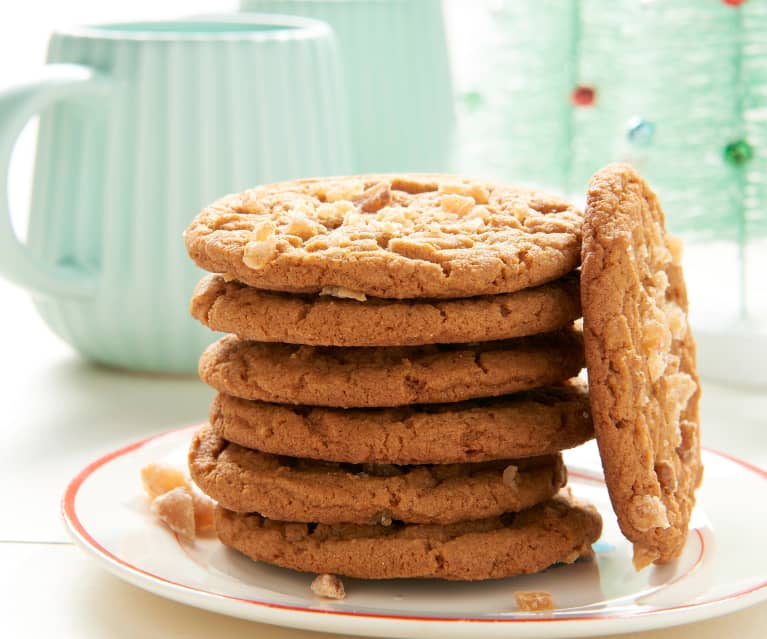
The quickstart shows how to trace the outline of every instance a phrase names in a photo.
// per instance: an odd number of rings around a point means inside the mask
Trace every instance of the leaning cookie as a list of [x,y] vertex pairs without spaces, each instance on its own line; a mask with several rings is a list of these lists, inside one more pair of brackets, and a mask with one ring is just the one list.
[[525,509],[552,497],[566,483],[566,471],[560,455],[518,460],[505,460],[472,464],[403,466],[385,465],[345,465],[277,456],[240,447],[217,436],[209,426],[205,426],[194,437],[189,454],[189,465],[192,478],[203,491],[227,509],[242,512],[256,512],[276,520],[330,523],[389,523],[394,520],[418,523],[445,523],[489,517]]
[[560,197],[529,189],[445,175],[400,174],[308,179],[267,185],[221,199],[204,209],[184,232],[188,254],[203,270],[231,274],[234,278],[257,288],[299,293],[317,293],[326,287],[340,287],[358,294],[384,298],[452,298],[512,292],[558,279],[579,265],[582,213]]
[[201,379],[220,392],[237,397],[279,403],[342,407],[381,407],[428,403],[454,402],[481,397],[491,397],[555,384],[577,375],[584,364],[582,338],[578,331],[564,330],[554,333],[497,342],[413,347],[394,347],[344,348],[299,346],[286,344],[253,342],[227,336],[208,347],[201,357],[199,369]]
[[687,319],[688,305],[678,246],[666,233],[663,213],[654,193],[632,167],[618,164],[609,166],[595,174],[590,183],[585,218],[581,283],[585,346],[594,426],[611,500],[623,532],[634,544],[634,562],[638,569],[652,562],[663,563],[678,557],[684,545],[696,490],[702,477],[698,408],[700,392],[695,366],[695,347]]
[[507,294],[448,300],[385,300],[377,298],[342,299],[350,293],[332,289],[332,295],[296,295],[259,290],[219,275],[208,275],[199,282],[192,297],[191,314],[211,329],[234,334],[249,340],[323,346],[401,346],[499,340],[553,331],[568,325],[581,316],[578,278],[572,275],[544,285]]
[[547,455],[580,445],[594,436],[586,383],[575,378],[564,384],[496,398],[447,404],[413,406],[385,409],[344,409],[286,405],[240,399],[219,393],[210,408],[210,422],[218,436],[241,446],[275,454],[339,462],[411,464],[462,463]]
[[558,563],[572,563],[580,557],[592,557],[591,546],[601,535],[601,519],[594,507],[578,504],[564,491],[553,499],[520,513],[447,525],[401,524],[390,525],[318,524],[289,523],[269,520],[256,514],[238,514],[219,507],[216,512],[216,532],[224,544],[240,551],[253,559],[304,572],[327,573],[370,579],[413,578],[434,578],[469,581],[500,578],[538,572]]

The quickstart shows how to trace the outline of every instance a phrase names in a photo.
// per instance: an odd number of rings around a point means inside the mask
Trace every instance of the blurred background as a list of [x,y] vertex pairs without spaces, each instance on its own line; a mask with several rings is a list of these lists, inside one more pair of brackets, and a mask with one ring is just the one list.
[[[760,0],[249,0],[238,2],[153,0],[111,3],[83,0],[58,3],[29,0],[0,7],[0,89],[38,77],[52,30],[70,25],[172,18],[197,14],[247,11],[307,16],[327,21],[334,32],[340,64],[328,72],[344,93],[335,112],[349,127],[335,134],[340,155],[311,165],[295,157],[267,165],[233,159],[215,180],[202,170],[199,188],[178,206],[186,220],[214,197],[265,181],[298,177],[327,166],[327,173],[410,170],[459,172],[546,187],[583,202],[588,176],[605,163],[618,160],[635,164],[661,196],[670,229],[685,240],[685,265],[703,371],[724,380],[767,384],[767,286],[763,281],[767,258],[767,2]],[[18,237],[27,237],[37,120],[33,118],[16,143],[8,180],[11,217]],[[247,66],[240,85],[250,98],[225,93],[218,102],[240,102],[245,111],[274,100],[275,123],[288,131],[309,115],[285,115],[275,94],[248,89]],[[276,157],[284,139],[254,130],[246,147],[262,157]],[[74,344],[71,331],[50,316],[76,312],[70,307],[54,312],[45,300],[37,306],[54,330]],[[153,156],[149,172],[173,172],[173,154]],[[282,84],[297,83],[305,63],[291,58]],[[200,147],[224,156],[232,140],[220,138]],[[212,339],[183,316],[172,321],[189,324],[190,340]],[[58,53],[64,61],[89,62],[82,49],[70,55],[64,46]],[[176,101],[165,116],[190,111],[192,104]],[[152,201],[162,187],[146,184],[144,201]],[[189,264],[183,278],[190,288],[198,274]],[[207,112],[210,119],[225,120],[214,101]],[[208,125],[204,114],[196,113],[201,139]],[[84,119],[72,128],[98,126],[98,118]],[[323,100],[321,87],[303,101]],[[302,123],[316,128],[315,143],[327,125]],[[178,360],[174,371],[194,366]],[[32,210],[52,207],[41,200]],[[162,371],[162,363],[143,367]],[[87,181],[74,190],[91,189]]]

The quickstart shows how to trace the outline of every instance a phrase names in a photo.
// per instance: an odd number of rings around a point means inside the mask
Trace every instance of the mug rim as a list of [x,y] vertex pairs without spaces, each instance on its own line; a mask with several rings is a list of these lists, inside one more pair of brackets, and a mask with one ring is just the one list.
[[[78,25],[55,29],[52,35],[112,41],[159,42],[245,42],[290,41],[326,37],[333,34],[330,25],[324,21],[313,18],[275,13],[234,13],[199,14],[170,18],[120,21],[86,25]],[[135,28],[145,24],[158,27],[183,24],[194,25],[194,23],[204,23],[222,26],[231,25],[240,27],[244,25],[276,27],[268,30],[251,30],[239,28],[230,30],[210,31],[155,30]]]

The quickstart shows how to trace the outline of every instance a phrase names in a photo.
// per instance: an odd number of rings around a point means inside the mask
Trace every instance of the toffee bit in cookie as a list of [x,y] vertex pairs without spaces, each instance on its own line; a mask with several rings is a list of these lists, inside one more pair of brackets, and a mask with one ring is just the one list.
[[697,384],[689,374],[681,372],[666,375],[664,379],[666,390],[666,398],[667,402],[664,408],[666,420],[669,425],[676,425],[673,435],[674,440],[673,445],[675,448],[681,444],[681,437],[680,418],[697,389]]
[[339,286],[324,286],[320,292],[320,296],[330,296],[343,299],[353,299],[362,302],[366,301],[367,297],[364,293]]
[[151,509],[154,514],[174,532],[188,540],[195,539],[195,515],[192,495],[184,487],[177,487],[159,496],[152,501]]
[[250,239],[244,247],[243,256],[243,263],[249,267],[255,269],[260,269],[270,262],[277,252],[276,228],[271,221],[266,221],[257,226],[253,231]]
[[311,590],[318,596],[330,599],[339,600],[344,599],[346,595],[343,583],[337,576],[330,574],[320,574],[311,583]]
[[307,240],[325,230],[317,224],[307,219],[306,217],[299,214],[290,219],[288,225],[284,228],[285,233],[299,237],[303,241]]
[[632,562],[635,569],[638,572],[656,561],[660,558],[660,553],[656,550],[638,544],[634,544]]
[[680,435],[681,441],[675,451],[683,463],[692,463],[696,457],[699,449],[698,442],[698,429],[696,424],[688,421],[682,421],[680,424]]
[[316,215],[320,223],[327,227],[335,228],[341,225],[345,216],[355,210],[355,206],[351,201],[345,200],[330,202],[320,204],[317,209]]
[[514,465],[509,465],[503,472],[502,479],[503,483],[508,486],[513,488],[516,487],[516,483],[518,474],[518,467]]
[[353,203],[366,213],[375,213],[389,204],[392,198],[390,182],[382,181],[368,188],[359,196],[353,199]]
[[478,204],[488,204],[490,195],[489,190],[485,185],[477,183],[449,182],[444,182],[439,185],[438,192],[442,194],[453,194],[470,197]]
[[672,258],[672,263],[676,265],[680,265],[681,263],[683,252],[683,244],[681,239],[675,236],[667,234],[666,238],[667,240],[668,248],[671,254]]
[[655,472],[662,489],[667,493],[672,493],[677,489],[678,485],[675,471],[671,463],[667,461],[658,461],[655,465]]
[[167,464],[159,463],[149,463],[141,469],[141,478],[144,489],[150,501],[176,488],[182,488],[186,490],[190,490],[190,485],[184,473],[178,469]]
[[463,216],[472,211],[476,203],[472,197],[464,196],[456,194],[445,194],[440,196],[439,200],[440,206],[443,210],[453,213],[459,216]]
[[670,524],[668,518],[666,506],[658,496],[646,495],[635,495],[631,501],[630,517],[631,525],[641,532],[645,532],[653,528],[669,528]]
[[542,591],[515,591],[514,596],[519,610],[526,612],[545,612],[554,610],[555,606],[553,597],[550,592]]
[[364,181],[356,179],[354,180],[340,181],[330,184],[325,191],[324,196],[326,202],[335,202],[344,200],[351,201],[363,195],[365,188]]

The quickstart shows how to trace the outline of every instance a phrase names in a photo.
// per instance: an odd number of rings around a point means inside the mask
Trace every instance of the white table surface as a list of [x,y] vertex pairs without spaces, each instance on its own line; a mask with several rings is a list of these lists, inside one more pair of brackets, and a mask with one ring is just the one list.
[[[107,573],[70,543],[60,518],[59,501],[67,481],[92,459],[146,435],[203,420],[213,393],[194,378],[136,375],[93,366],[85,362],[46,329],[25,293],[0,279],[0,335],[3,442],[0,448],[0,505],[0,636],[77,638],[104,637],[136,639],[162,637],[206,638],[213,636],[284,639],[310,639],[330,636],[242,621],[186,607],[145,592]],[[703,444],[733,454],[767,469],[767,393],[704,384],[703,408]],[[741,612],[687,626],[630,635],[636,639],[720,639],[724,637],[763,639],[767,634],[767,602]]]

